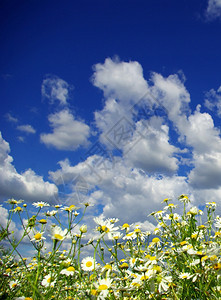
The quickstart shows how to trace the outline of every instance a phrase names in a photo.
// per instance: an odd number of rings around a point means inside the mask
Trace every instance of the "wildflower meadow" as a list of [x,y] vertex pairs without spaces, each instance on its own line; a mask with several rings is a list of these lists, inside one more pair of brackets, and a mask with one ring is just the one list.
[[[0,267],[0,299],[124,299],[221,299],[221,217],[215,215],[216,207],[216,202],[208,202],[204,211],[192,206],[187,195],[181,195],[175,205],[170,199],[164,199],[161,211],[154,212],[147,216],[156,226],[153,232],[143,231],[141,225],[125,223],[120,226],[120,219],[105,219],[101,216],[94,217],[94,238],[87,239],[89,228],[83,221],[90,206],[88,202],[78,208],[74,205],[63,207],[59,205],[51,206],[44,202],[33,203],[30,209],[22,200],[9,199],[7,203],[8,207],[8,218],[6,226],[1,226],[0,237],[1,244]],[[22,233],[17,239],[11,227],[14,218],[21,221]],[[34,256],[25,258],[20,246],[29,243],[32,248]],[[67,224],[62,221],[61,212],[66,214]],[[87,248],[91,254],[84,256]],[[178,208],[182,213],[177,213]]]

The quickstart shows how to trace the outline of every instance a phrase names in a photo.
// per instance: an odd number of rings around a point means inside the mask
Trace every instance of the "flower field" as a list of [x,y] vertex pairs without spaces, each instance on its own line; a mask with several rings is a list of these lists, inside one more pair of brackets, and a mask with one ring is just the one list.
[[[7,201],[8,208],[8,220],[5,227],[1,226],[0,239],[1,243],[0,276],[0,299],[163,299],[221,299],[221,217],[215,215],[216,203],[212,202],[207,203],[204,212],[195,207],[191,207],[188,196],[180,195],[177,206],[168,199],[163,200],[164,206],[161,211],[154,212],[147,217],[157,224],[153,233],[144,231],[139,225],[126,223],[121,225],[118,219],[105,219],[101,217],[95,217],[94,238],[87,240],[88,227],[83,222],[89,204],[85,203],[82,209],[72,205],[68,207],[52,206],[43,202],[32,203],[37,212],[31,215],[24,201],[11,199]],[[25,258],[21,252],[20,247],[24,240],[32,245],[35,255],[31,258]],[[10,229],[14,218],[20,219],[23,230],[18,240]],[[60,211],[67,212],[67,224],[64,228],[60,215]],[[82,257],[82,251],[88,247],[92,248],[91,255]],[[67,250],[62,247],[67,240],[69,241]],[[178,214],[177,209],[183,213]],[[50,244],[51,249],[47,249]]]

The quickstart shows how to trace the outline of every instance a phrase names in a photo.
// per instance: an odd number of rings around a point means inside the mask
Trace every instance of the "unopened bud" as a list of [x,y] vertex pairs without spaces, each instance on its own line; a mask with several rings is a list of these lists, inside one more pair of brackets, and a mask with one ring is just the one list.
[[87,225],[82,225],[80,228],[81,233],[86,233],[87,231]]

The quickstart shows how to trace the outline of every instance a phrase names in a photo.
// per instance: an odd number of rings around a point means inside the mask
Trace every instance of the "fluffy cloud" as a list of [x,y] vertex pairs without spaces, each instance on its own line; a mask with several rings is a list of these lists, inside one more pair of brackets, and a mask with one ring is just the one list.
[[[177,75],[172,75],[165,80],[160,74],[154,74],[152,79],[153,85],[151,88],[143,76],[143,71],[141,65],[137,62],[123,62],[112,60],[108,58],[103,64],[98,64],[94,66],[93,84],[101,89],[104,93],[105,101],[104,108],[100,111],[95,112],[95,118],[96,124],[101,133],[99,138],[101,142],[109,148],[114,148],[122,151],[124,156],[127,155],[127,161],[130,160],[131,166],[142,168],[146,171],[151,172],[161,172],[170,173],[178,170],[178,160],[173,155],[178,149],[169,143],[168,126],[164,124],[162,118],[150,117],[156,114],[156,108],[165,108],[169,110],[172,115],[181,114],[190,101],[188,93]],[[134,113],[138,113],[139,117],[135,116]]]
[[[215,126],[211,115],[200,111],[200,105],[192,112],[190,108],[190,95],[185,86],[183,78],[176,74],[164,77],[160,74],[153,73],[148,84],[143,77],[142,67],[136,62],[122,62],[108,59],[102,64],[97,64],[94,68],[93,84],[104,92],[104,106],[102,110],[95,112],[95,122],[100,132],[99,141],[111,149],[119,149],[123,155],[106,158],[96,155],[91,155],[82,162],[72,166],[67,159],[60,162],[60,168],[54,172],[50,172],[51,179],[65,190],[64,186],[68,185],[66,190],[71,192],[72,201],[79,201],[79,192],[76,187],[79,177],[86,185],[86,191],[84,198],[95,205],[92,213],[97,214],[97,208],[102,209],[104,217],[119,217],[121,221],[134,222],[139,221],[151,228],[152,224],[147,222],[147,214],[162,207],[161,201],[166,197],[176,198],[183,193],[189,194],[194,204],[199,205],[204,204],[208,196],[210,200],[216,200],[221,193],[221,189],[219,180],[221,173],[221,146],[220,131]],[[188,167],[190,173],[185,176],[179,175],[181,162]],[[188,166],[186,165],[185,154],[188,158]]]
[[56,186],[48,182],[45,182],[41,176],[37,175],[34,171],[30,169],[21,174],[18,173],[12,163],[13,159],[9,154],[10,150],[10,146],[2,137],[0,132],[0,198],[13,197],[19,199],[21,198],[27,201],[37,201],[40,199],[45,201],[49,201],[53,200],[56,195],[58,191]]
[[186,88],[185,89],[184,83],[177,74],[171,75],[166,78],[164,78],[161,74],[153,73],[151,80],[153,82],[153,86],[151,87],[151,91],[153,95],[157,100],[157,101],[164,109],[168,117],[173,123],[176,128],[182,133],[182,128],[186,128],[186,117],[190,112],[189,106],[190,100],[190,95]]
[[21,125],[17,126],[17,129],[20,131],[24,132],[28,134],[31,133],[32,134],[36,133],[36,131],[31,125],[27,124],[28,125]]
[[221,188],[221,184],[220,180],[221,176],[221,153],[215,152],[212,153],[200,155],[196,154],[194,156],[194,162],[195,168],[190,172],[189,177],[189,181],[192,186],[197,189],[217,189]]
[[[105,217],[118,217],[122,221],[133,222],[137,221],[144,222],[147,220],[147,214],[151,213],[154,210],[159,210],[161,206],[161,201],[167,197],[177,197],[184,192],[188,193],[189,189],[184,177],[173,176],[160,178],[156,176],[148,176],[143,170],[136,168],[130,168],[123,159],[116,158],[115,163],[113,164],[103,161],[103,164],[97,164],[98,158],[94,156],[89,158],[84,162],[80,163],[75,166],[71,166],[68,160],[60,162],[61,168],[54,172],[50,172],[50,176],[57,183],[64,184],[72,180],[79,175],[83,178],[88,185],[89,188],[87,200],[95,205],[95,211],[98,206],[103,207],[103,213]],[[74,191],[75,187],[73,186],[72,190]],[[75,202],[77,199],[75,194],[75,196]],[[76,182],[71,181],[76,184]]]
[[[169,143],[169,128],[167,125],[163,125],[161,118],[154,117],[150,119],[150,122],[145,121],[141,122],[137,122],[135,131],[131,140],[129,144],[130,145],[126,144],[124,149],[129,151],[125,156],[125,159],[133,166],[140,168],[149,173],[172,173],[178,170],[178,159],[174,155],[175,152],[179,152],[179,149],[178,149]],[[128,149],[131,145],[132,149]]]
[[212,89],[208,92],[207,92],[205,96],[206,96],[204,105],[209,109],[212,111],[215,111],[220,118],[221,116],[221,85],[216,91],[213,89]]
[[209,19],[214,19],[218,17],[221,17],[221,0],[209,0],[206,12]]
[[193,168],[190,172],[188,179],[191,186],[198,189],[210,189],[219,188],[220,184],[217,178],[221,172],[220,158],[221,150],[220,130],[214,126],[213,120],[210,114],[200,112],[200,108],[199,104],[192,114],[189,107],[190,96],[183,83],[178,77],[177,75],[171,75],[167,78],[165,78],[159,74],[154,74],[152,78],[153,84],[151,88],[152,92],[165,109],[168,117],[177,131],[178,135],[178,140],[179,142],[188,146],[192,155],[192,160]]
[[190,116],[189,115],[187,126],[181,130],[186,136],[187,143],[194,148],[194,153],[201,154],[209,153],[212,151],[220,151],[221,147],[220,131],[214,125],[214,123],[212,117],[207,113],[202,113],[199,111],[200,107],[198,106],[196,111]]
[[92,78],[92,81],[95,86],[103,90],[105,98],[115,98],[121,101],[130,101],[134,102],[138,100],[146,94],[148,90],[148,85],[146,81],[143,77],[143,71],[141,66],[138,62],[134,61],[128,62],[121,62],[117,59],[113,60],[108,57],[103,64],[96,64],[94,67],[94,74]]
[[67,105],[67,101],[69,98],[69,94],[73,87],[67,83],[67,82],[60,78],[59,77],[50,75],[51,76],[47,76],[47,78],[43,80],[42,86],[41,88],[42,96],[48,99],[52,105],[55,101],[58,101],[60,105]]
[[49,115],[48,119],[53,132],[51,133],[44,133],[40,135],[41,142],[42,142],[48,146],[52,146],[59,150],[68,150],[72,151],[76,150],[79,146],[84,145],[84,146],[88,144],[88,138],[90,134],[90,129],[88,125],[81,121],[76,120],[72,114],[69,109],[64,109],[56,113]]

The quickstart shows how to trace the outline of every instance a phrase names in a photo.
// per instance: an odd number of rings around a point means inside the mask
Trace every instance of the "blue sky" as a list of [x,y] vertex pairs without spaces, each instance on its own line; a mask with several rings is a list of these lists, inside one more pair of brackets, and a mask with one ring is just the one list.
[[175,198],[184,193],[189,195],[195,205],[203,205],[207,200],[221,202],[221,140],[220,133],[221,99],[220,57],[221,43],[221,0],[195,0],[191,1],[163,0],[137,1],[125,0],[85,1],[31,0],[27,1],[3,0],[0,4],[0,92],[1,105],[0,132],[0,196],[1,202],[9,198],[23,199],[27,202],[42,201],[67,205],[88,201],[94,205],[90,214],[102,213],[106,217],[118,217],[124,221],[143,223],[146,228],[151,228],[151,224],[145,220],[147,214],[160,208],[160,202],[167,197]]

